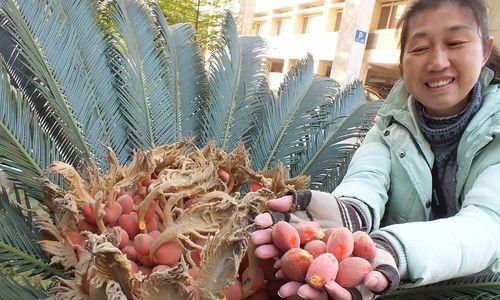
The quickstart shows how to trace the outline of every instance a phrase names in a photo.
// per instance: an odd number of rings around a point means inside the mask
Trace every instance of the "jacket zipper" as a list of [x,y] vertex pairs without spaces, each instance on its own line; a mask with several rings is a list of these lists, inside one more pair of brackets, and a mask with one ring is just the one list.
[[424,152],[409,128],[398,121],[393,117],[392,116],[388,126],[389,127],[392,123],[397,124],[402,127],[406,129],[410,134],[410,136],[413,142],[416,146],[418,151],[421,155],[426,163],[430,171],[432,171],[432,166],[430,166],[429,162],[428,162]]

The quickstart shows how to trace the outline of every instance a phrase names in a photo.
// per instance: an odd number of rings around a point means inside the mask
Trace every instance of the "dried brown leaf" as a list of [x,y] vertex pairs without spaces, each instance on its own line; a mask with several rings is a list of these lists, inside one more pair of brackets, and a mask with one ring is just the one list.
[[[193,290],[191,284],[191,277],[187,274],[188,267],[183,261],[175,267],[162,272],[154,272],[144,283],[143,288],[144,292],[143,299],[154,300],[164,300],[162,299],[177,300],[194,299]],[[191,287],[191,293],[189,290]]]
[[201,299],[219,299],[223,297],[223,292],[235,279],[241,262],[248,248],[248,240],[249,234],[252,228],[251,224],[251,220],[248,216],[257,212],[258,206],[266,200],[257,193],[249,193],[241,200],[237,210],[229,217],[218,233],[210,238],[204,248],[201,255],[201,274],[210,274],[210,276],[204,276],[195,280],[200,292]]

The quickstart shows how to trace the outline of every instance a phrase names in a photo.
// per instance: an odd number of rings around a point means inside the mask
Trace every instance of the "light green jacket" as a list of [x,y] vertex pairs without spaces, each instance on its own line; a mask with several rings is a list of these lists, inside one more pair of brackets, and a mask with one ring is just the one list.
[[333,193],[338,199],[363,201],[369,208],[371,217],[371,230],[389,239],[400,256],[399,270],[406,287],[417,286],[473,274],[483,271],[500,272],[500,85],[489,84],[494,74],[490,69],[484,69],[481,78],[483,89],[483,105],[468,125],[459,143],[457,156],[458,166],[456,189],[456,199],[460,212],[453,217],[429,221],[432,181],[433,152],[419,129],[412,109],[414,101],[405,88],[403,80],[397,83],[379,112],[375,126],[370,130],[360,148],[356,151],[345,178]]

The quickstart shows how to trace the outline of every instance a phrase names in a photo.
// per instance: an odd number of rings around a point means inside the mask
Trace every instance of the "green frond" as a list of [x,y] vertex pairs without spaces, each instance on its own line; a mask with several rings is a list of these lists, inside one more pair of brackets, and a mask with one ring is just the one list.
[[119,36],[115,37],[116,47],[111,63],[118,78],[118,85],[123,113],[127,121],[130,132],[130,137],[133,147],[145,150],[155,146],[175,142],[175,133],[172,129],[175,125],[175,114],[166,79],[168,75],[166,54],[162,50],[163,44],[162,40],[158,38],[160,34],[155,22],[152,10],[145,1],[137,0],[116,0],[111,3],[110,16],[116,25],[116,29]]
[[38,289],[29,282],[25,281],[22,283],[20,283],[11,277],[13,276],[5,273],[7,272],[0,271],[0,299],[5,300],[18,299],[27,300],[44,299],[48,296],[45,292],[40,289]]
[[[87,141],[99,161],[107,151],[100,143],[110,146],[114,150],[120,161],[125,162],[131,153],[127,146],[127,137],[124,119],[119,109],[119,99],[117,90],[113,88],[114,84],[114,78],[108,63],[107,52],[110,46],[96,21],[97,4],[92,0],[75,1],[71,0],[54,0],[48,2],[51,7],[61,9],[58,13],[60,27],[61,32],[71,37],[67,44],[54,47],[55,58],[59,55],[58,63],[62,65],[61,68],[53,68],[56,73],[64,75],[60,79],[64,92],[70,103],[76,118],[81,126]],[[60,63],[61,53],[65,54],[62,58],[67,58],[68,62],[64,64]]]
[[[373,124],[373,117],[380,107],[380,102],[374,102],[360,105],[351,112],[347,112],[347,115],[338,115],[326,126],[313,135],[307,143],[307,150],[301,155],[299,163],[292,168],[292,175],[307,175],[311,176],[311,188],[330,192],[339,184],[346,172],[349,161],[364,137]],[[359,104],[360,100],[353,99],[352,94],[344,94],[344,97],[339,97],[337,101],[352,101]],[[365,99],[363,94],[361,102]]]
[[[89,101],[82,101],[82,94],[75,98],[71,91],[87,85],[87,78],[78,72],[83,66],[80,55],[75,48],[77,44],[75,35],[81,34],[75,29],[68,29],[61,20],[66,18],[63,8],[52,1],[7,0],[0,2],[1,7],[9,21],[5,28],[10,32],[11,37],[18,46],[20,59],[34,77],[29,79],[46,101],[57,122],[72,146],[75,155],[82,161],[94,157],[93,153],[88,144],[82,130],[96,125],[97,119],[89,120],[84,117],[78,118],[81,114],[91,114],[96,113],[87,106]],[[91,133],[99,130],[90,130]]]
[[[26,276],[32,276],[39,275],[43,278],[47,278],[55,275],[65,277],[63,272],[49,265],[49,263],[40,247],[36,242],[39,238],[35,228],[26,219],[18,205],[11,202],[6,191],[2,188],[0,191],[0,261],[5,267],[14,269],[19,274],[23,273]],[[17,203],[22,202],[18,198]]]
[[237,145],[254,126],[254,116],[260,108],[259,94],[264,92],[266,77],[266,65],[264,57],[266,49],[266,43],[259,37],[246,37],[238,38],[236,23],[230,13],[226,11],[225,22],[222,29],[222,39],[212,53],[209,71],[209,79],[210,99],[207,110],[205,109],[202,123],[204,127],[202,131],[202,144],[206,144],[209,140],[214,139],[223,150],[230,151]]
[[305,150],[305,141],[311,133],[311,129],[319,126],[322,121],[320,107],[324,105],[329,97],[333,96],[339,85],[331,78],[314,76],[314,62],[310,54],[290,70],[280,88],[278,99],[264,103],[263,114],[262,133],[257,143],[256,148],[252,151],[253,167],[258,170],[271,168],[276,162],[281,161],[289,166],[297,156]]
[[200,114],[207,97],[207,81],[203,58],[200,47],[196,39],[196,32],[191,24],[178,24],[168,27],[164,15],[156,2],[152,2],[151,5],[162,35],[166,42],[166,49],[168,53],[168,70],[169,74],[167,78],[169,88],[168,90],[170,103],[175,112],[175,126],[166,129],[174,131],[175,141],[179,141],[180,139],[199,132],[200,128],[199,124]]
[[40,185],[36,178],[42,176],[43,170],[55,160],[60,160],[60,155],[55,145],[40,126],[38,116],[32,111],[28,102],[24,97],[21,92],[13,87],[5,65],[2,58],[0,60],[0,104],[0,146],[0,170],[3,170],[13,181],[18,183],[26,190],[28,190],[31,196],[39,200],[43,199],[43,193]]
[[500,292],[500,273],[493,274],[470,276],[441,282],[434,284],[408,289],[400,289],[393,292],[380,298],[382,300],[425,300],[429,299],[440,300],[456,299],[465,300],[487,300],[498,299]]

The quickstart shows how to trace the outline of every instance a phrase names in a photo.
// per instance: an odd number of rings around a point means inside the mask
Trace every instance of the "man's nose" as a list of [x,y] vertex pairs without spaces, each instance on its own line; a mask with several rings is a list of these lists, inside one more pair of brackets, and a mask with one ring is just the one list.
[[432,72],[442,71],[444,69],[448,68],[450,65],[450,61],[449,56],[446,50],[441,48],[437,48],[432,51],[431,51],[429,55],[430,55],[427,69]]

